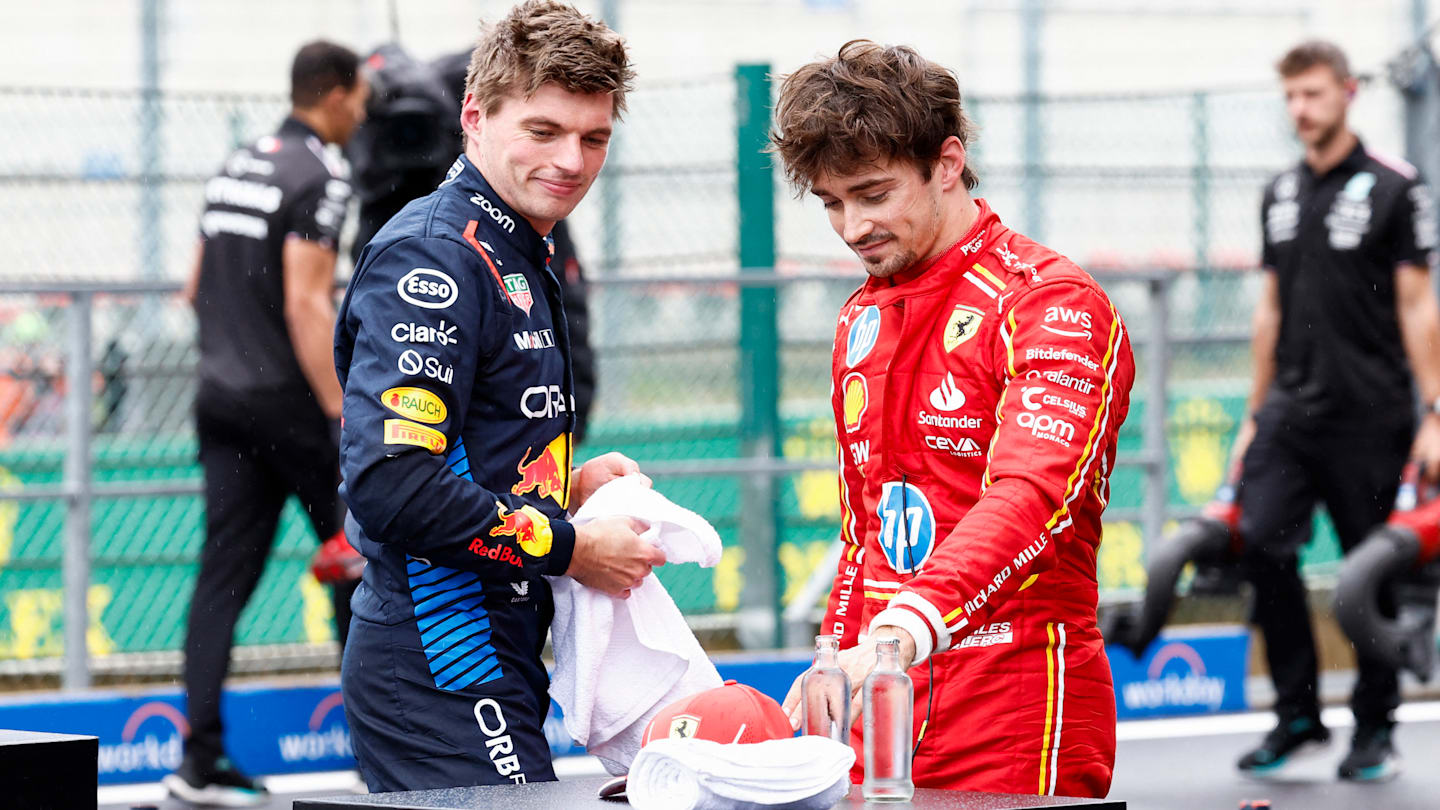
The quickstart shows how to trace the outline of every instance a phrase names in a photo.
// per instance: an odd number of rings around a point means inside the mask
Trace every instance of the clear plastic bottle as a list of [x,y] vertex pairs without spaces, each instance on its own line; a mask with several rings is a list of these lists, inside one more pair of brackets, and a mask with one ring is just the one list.
[[803,710],[802,733],[830,738],[848,746],[850,742],[851,685],[848,675],[838,664],[839,637],[834,635],[818,635],[816,639],[814,662],[802,679],[802,704]]
[[863,689],[864,766],[865,770],[862,794],[865,801],[908,801],[913,797],[914,787],[911,775],[914,689],[908,674],[900,667],[899,658],[900,645],[898,639],[880,639],[876,646],[877,666],[866,679]]

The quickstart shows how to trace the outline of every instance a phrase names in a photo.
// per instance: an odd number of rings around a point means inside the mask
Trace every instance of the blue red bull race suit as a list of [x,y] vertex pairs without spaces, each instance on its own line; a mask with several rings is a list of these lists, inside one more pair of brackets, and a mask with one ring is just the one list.
[[548,708],[548,676],[539,658],[554,608],[544,575],[564,575],[574,548],[574,529],[566,520],[573,424],[569,343],[558,281],[548,266],[552,244],[498,196],[473,164],[461,156],[436,191],[405,206],[363,250],[340,312],[336,337],[336,367],[344,389],[341,493],[350,509],[346,532],[369,562],[353,602],[354,616],[342,667],[342,688],[359,768],[372,792],[554,780],[543,724]]

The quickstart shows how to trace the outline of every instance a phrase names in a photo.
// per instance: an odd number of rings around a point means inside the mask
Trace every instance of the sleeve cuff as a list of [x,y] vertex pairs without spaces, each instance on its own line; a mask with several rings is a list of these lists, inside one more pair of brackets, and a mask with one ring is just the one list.
[[889,607],[873,617],[868,629],[868,635],[873,635],[880,626],[892,626],[904,630],[913,638],[915,645],[915,655],[911,667],[925,662],[933,652],[934,646],[932,631],[924,620],[915,612],[904,607]]
[[551,549],[545,560],[546,567],[543,573],[549,576],[563,576],[569,568],[573,555],[575,546],[576,530],[571,522],[559,519],[550,521],[550,527],[552,534],[552,542]]

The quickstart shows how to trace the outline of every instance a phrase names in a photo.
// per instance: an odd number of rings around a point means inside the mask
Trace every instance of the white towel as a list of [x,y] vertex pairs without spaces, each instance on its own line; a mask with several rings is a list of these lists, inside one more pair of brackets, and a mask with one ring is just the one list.
[[754,743],[723,744],[697,738],[664,738],[651,741],[638,755],[627,778],[626,796],[636,810],[816,810],[833,807],[845,794],[855,756],[853,748],[825,737],[805,736]]
[[[652,572],[627,600],[612,597],[562,576],[550,578],[556,603],[551,638],[556,664],[549,691],[563,712],[566,729],[574,740],[600,759],[611,775],[625,774],[639,749],[644,729],[651,717],[674,700],[721,685],[721,679],[666,590]],[[646,485],[639,476],[627,476],[605,484],[589,497],[572,521],[577,526],[604,517],[629,516],[650,524],[642,536],[664,552],[668,563],[694,562],[712,568],[721,559],[721,541],[712,526],[697,514],[676,505]]]

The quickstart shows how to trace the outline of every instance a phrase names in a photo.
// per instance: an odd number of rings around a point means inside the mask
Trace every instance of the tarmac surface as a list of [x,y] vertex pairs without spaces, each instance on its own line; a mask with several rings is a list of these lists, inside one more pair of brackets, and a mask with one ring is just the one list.
[[[1400,707],[1396,744],[1403,757],[1404,771],[1398,778],[1384,783],[1356,784],[1338,781],[1335,768],[1347,751],[1353,722],[1348,709],[1328,708],[1323,716],[1333,735],[1329,748],[1309,758],[1291,763],[1279,774],[1263,781],[1244,778],[1234,768],[1235,759],[1258,742],[1274,723],[1267,712],[1121,723],[1119,727],[1116,772],[1109,798],[1126,801],[1130,810],[1232,810],[1246,800],[1269,800],[1271,810],[1349,810],[1359,808],[1382,810],[1419,810],[1440,807],[1440,702],[1411,702]],[[359,789],[355,774],[336,773],[269,778],[266,783],[274,793],[267,809],[288,810],[295,798],[336,794]],[[98,795],[99,807],[109,810],[149,807],[178,810],[190,805],[166,797],[159,784],[102,788]],[[598,763],[586,757],[556,763],[561,778],[600,773]]]

